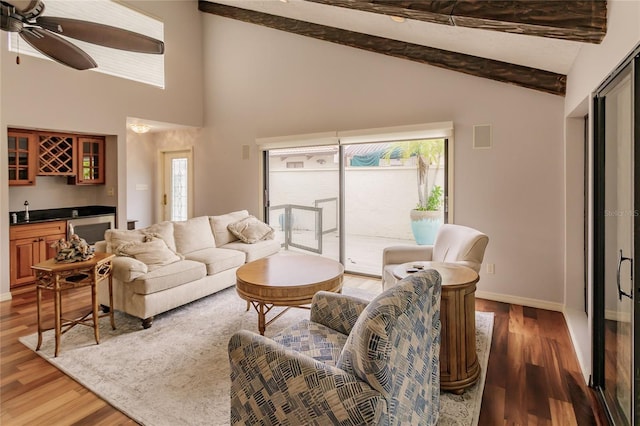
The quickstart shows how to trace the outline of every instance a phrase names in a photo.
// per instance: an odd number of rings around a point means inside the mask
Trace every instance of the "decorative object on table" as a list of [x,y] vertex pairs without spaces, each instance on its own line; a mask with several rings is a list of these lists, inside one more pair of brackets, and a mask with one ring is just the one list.
[[68,241],[61,239],[51,245],[51,247],[57,249],[57,254],[54,260],[59,263],[66,263],[86,261],[94,257],[94,253],[88,243],[76,234],[72,234]]
[[[444,149],[444,139],[431,139],[427,140],[419,140],[391,143],[384,156],[388,159],[393,155],[400,155],[405,161],[411,157],[416,157],[418,200],[416,207],[410,211],[411,226],[414,237],[418,245],[426,245],[433,244],[437,232],[443,221],[443,190],[441,186],[435,184],[437,175],[440,169],[440,164]],[[433,182],[429,183],[429,174],[431,166],[435,167]]]

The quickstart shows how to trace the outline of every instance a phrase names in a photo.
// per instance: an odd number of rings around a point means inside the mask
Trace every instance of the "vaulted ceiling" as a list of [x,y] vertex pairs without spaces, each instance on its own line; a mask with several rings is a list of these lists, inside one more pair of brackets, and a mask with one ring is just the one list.
[[198,2],[200,11],[301,35],[435,66],[562,96],[566,88],[566,77],[581,46],[586,43],[600,43],[606,34],[607,0],[423,0],[419,1],[397,0],[228,0],[206,1],[202,0]]

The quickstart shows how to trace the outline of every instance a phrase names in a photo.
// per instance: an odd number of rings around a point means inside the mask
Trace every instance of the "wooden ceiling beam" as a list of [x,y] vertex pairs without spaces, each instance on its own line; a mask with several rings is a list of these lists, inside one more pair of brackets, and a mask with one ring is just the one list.
[[566,88],[566,76],[564,75],[538,69],[420,45],[326,26],[210,2],[199,0],[199,10],[208,13],[309,37],[399,58],[405,59],[489,79],[557,95],[564,96]]
[[417,1],[395,0],[305,0],[312,2],[428,22],[447,25],[482,29],[592,43],[600,43],[606,34],[607,14],[607,0],[427,0]]

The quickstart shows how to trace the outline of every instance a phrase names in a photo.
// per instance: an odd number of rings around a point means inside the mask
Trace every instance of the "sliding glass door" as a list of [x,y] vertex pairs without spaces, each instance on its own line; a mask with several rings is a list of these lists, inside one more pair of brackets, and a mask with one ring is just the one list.
[[594,251],[595,255],[594,270],[594,381],[611,422],[616,425],[638,424],[637,413],[634,408],[638,403],[638,381],[640,374],[638,360],[638,298],[637,272],[636,253],[640,250],[639,243],[640,209],[638,193],[640,189],[639,156],[639,114],[638,61],[636,57],[599,91],[594,101],[596,124],[595,130],[594,169]]
[[420,204],[433,210],[429,224],[434,235],[440,225],[445,222],[447,199],[446,139],[423,139],[417,140],[318,146],[306,146],[264,150],[265,214],[267,222],[276,229],[278,239],[285,250],[313,253],[341,261],[348,272],[379,276],[382,268],[382,253],[385,247],[402,244],[417,244],[413,232],[410,211]]

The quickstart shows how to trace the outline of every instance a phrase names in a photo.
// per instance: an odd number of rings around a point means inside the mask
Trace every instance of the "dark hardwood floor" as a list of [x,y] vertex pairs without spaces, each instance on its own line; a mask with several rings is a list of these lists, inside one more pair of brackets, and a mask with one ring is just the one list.
[[[495,312],[494,330],[479,425],[596,425],[605,424],[592,408],[594,404],[593,393],[584,383],[562,314],[555,312],[477,299],[476,310]],[[0,422],[3,426],[18,425],[122,425],[136,424],[131,419],[58,370],[18,341],[19,337],[36,332],[35,291],[30,287],[13,294],[13,300],[0,303]],[[64,299],[65,312],[82,311],[89,303],[90,297],[87,289],[76,289],[67,294]],[[380,291],[380,280],[353,276],[347,276],[344,285]],[[46,320],[52,324],[53,310],[50,297],[45,297]]]

